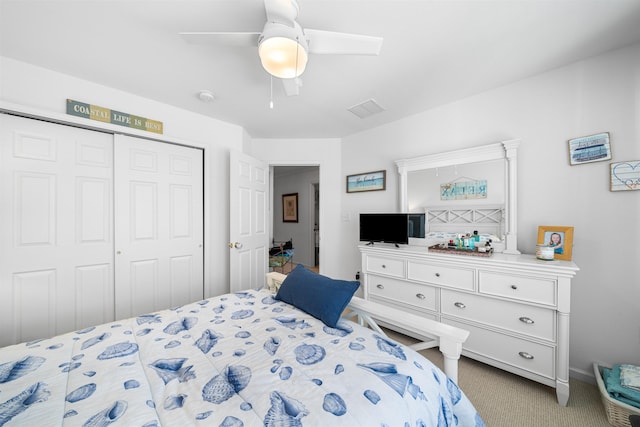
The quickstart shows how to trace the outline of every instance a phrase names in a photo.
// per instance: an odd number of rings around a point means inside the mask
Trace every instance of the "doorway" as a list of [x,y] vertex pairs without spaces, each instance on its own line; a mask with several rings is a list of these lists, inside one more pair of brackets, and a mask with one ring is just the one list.
[[[319,272],[320,262],[319,255],[320,241],[319,237],[320,225],[319,214],[320,210],[319,183],[319,166],[273,166],[273,192],[271,242],[273,246],[286,242],[291,241],[295,253],[291,259],[291,267],[300,264],[313,271]],[[297,201],[297,216],[293,222],[290,218],[283,217],[283,195],[289,196],[294,194]],[[292,197],[287,197],[288,201]]]

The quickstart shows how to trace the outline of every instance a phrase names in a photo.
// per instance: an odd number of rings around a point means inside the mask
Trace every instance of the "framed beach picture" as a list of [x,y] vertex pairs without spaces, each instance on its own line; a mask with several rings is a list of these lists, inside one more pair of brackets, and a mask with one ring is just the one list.
[[554,247],[554,259],[570,261],[572,256],[573,236],[574,227],[566,226],[539,226],[537,243]]
[[288,194],[282,194],[282,200],[283,222],[298,222],[298,193],[292,193]]
[[377,171],[351,175],[346,176],[346,192],[350,193],[385,190],[386,186],[386,170]]
[[569,151],[570,165],[575,165],[593,162],[609,160],[612,159],[610,143],[610,137],[608,132],[606,132],[572,139],[568,141],[569,145]]

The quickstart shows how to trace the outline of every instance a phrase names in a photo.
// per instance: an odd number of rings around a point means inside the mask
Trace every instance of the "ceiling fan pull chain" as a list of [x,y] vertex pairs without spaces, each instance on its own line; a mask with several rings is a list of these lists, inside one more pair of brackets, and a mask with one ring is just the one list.
[[270,109],[272,109],[274,108],[273,99],[273,77],[274,76],[270,75],[270,101],[269,105]]

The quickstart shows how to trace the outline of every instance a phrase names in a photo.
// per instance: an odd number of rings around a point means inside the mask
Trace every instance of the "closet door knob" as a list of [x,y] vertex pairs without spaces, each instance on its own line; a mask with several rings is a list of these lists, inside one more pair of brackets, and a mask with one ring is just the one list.
[[454,303],[454,305],[455,307],[463,309],[467,307],[466,306],[464,303],[460,302],[458,302]]
[[522,358],[529,360],[533,360],[534,358],[534,356],[526,352],[522,351],[518,353]]
[[524,316],[519,318],[520,321],[526,324],[534,324],[535,322],[531,318],[525,317]]

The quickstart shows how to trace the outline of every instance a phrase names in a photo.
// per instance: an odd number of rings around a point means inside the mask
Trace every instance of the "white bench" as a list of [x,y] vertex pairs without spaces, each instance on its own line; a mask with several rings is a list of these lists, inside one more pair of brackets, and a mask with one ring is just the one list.
[[[397,325],[403,329],[419,337],[424,340],[411,346],[415,350],[419,350],[438,346],[444,358],[444,371],[447,376],[457,383],[458,379],[458,363],[462,350],[462,345],[470,335],[468,331],[409,313],[374,302],[357,297],[353,297],[347,307],[349,311],[344,316],[348,318],[358,316],[359,324],[365,324],[382,335],[387,336],[375,321]],[[276,272],[268,272],[267,277],[267,285],[271,291],[276,292],[287,275]]]

